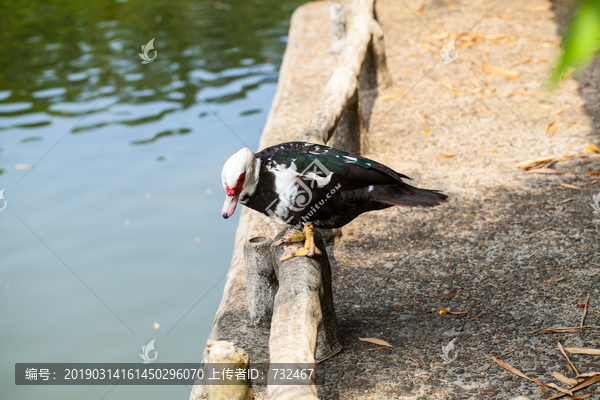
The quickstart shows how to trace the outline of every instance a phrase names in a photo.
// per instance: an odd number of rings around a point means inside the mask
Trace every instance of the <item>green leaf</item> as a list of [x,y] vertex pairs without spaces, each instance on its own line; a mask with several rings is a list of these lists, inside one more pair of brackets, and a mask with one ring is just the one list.
[[561,43],[562,53],[559,59],[557,66],[552,72],[549,83],[552,90],[557,87],[563,79],[563,75],[571,71],[577,73],[590,62],[597,53],[600,48],[600,1],[596,0],[584,0],[575,15]]

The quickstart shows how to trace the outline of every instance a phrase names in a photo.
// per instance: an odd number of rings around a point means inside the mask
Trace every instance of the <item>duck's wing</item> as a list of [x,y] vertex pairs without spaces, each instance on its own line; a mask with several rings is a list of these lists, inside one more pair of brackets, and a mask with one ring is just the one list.
[[403,183],[402,178],[411,179],[406,176],[398,173],[384,165],[369,159],[327,146],[303,142],[289,142],[273,146],[262,151],[257,154],[266,168],[270,170],[285,170],[290,169],[307,179],[313,179],[327,178],[328,183],[341,183],[340,191],[352,190],[373,185],[383,185],[397,183]]

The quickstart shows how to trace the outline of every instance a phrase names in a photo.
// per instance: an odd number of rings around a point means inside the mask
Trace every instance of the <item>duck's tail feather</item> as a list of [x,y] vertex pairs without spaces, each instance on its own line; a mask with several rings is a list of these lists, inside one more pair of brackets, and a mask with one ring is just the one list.
[[421,189],[405,184],[397,184],[393,185],[387,185],[377,186],[375,192],[375,200],[381,203],[397,206],[410,207],[435,207],[447,201],[448,196],[436,190]]

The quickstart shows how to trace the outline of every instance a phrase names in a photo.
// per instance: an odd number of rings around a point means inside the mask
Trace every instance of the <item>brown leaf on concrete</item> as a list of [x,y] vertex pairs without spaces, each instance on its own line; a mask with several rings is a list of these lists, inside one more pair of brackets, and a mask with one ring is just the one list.
[[571,385],[571,386],[576,385],[579,383],[577,380],[570,378],[569,378],[562,374],[556,371],[553,371],[553,374],[556,379],[566,384]]
[[527,332],[530,334],[545,334],[562,333],[579,332],[582,330],[587,330],[600,329],[600,326],[590,326],[586,327],[568,327],[562,328],[564,327],[556,328],[548,328],[540,330],[532,331]]
[[566,203],[572,201],[576,199],[575,197],[572,197],[558,202],[552,203],[556,205],[557,205]]
[[600,153],[600,148],[599,148],[594,144],[590,143],[586,148],[594,152],[599,153]]
[[381,346],[394,347],[388,343],[387,342],[380,339],[374,338],[359,338],[360,341],[366,342],[374,344]]
[[560,342],[557,343],[559,350],[563,355],[566,359],[568,364],[569,369],[578,376],[579,376],[579,373],[574,365],[573,365],[564,349],[564,348]]
[[568,394],[571,396],[573,396],[573,392],[569,390],[562,388],[559,386],[553,383],[551,383],[547,385],[563,393]]
[[507,363],[494,356],[490,357],[499,365],[516,375],[517,375],[523,378],[531,381],[537,384],[543,388],[547,391],[551,391],[552,390],[538,380],[537,379],[528,377],[523,373],[517,369],[513,367]]
[[572,171],[562,170],[558,170],[550,168],[540,168],[536,169],[532,169],[526,172],[529,172],[527,173],[542,174],[571,174],[575,173]]
[[571,275],[569,275],[559,278],[554,278],[543,281],[542,282],[542,283],[547,284],[555,283],[571,278]]
[[588,294],[585,303],[581,321],[580,326],[583,327],[587,314],[588,305],[589,301],[589,296],[590,298],[589,292]]
[[592,396],[593,393],[588,393],[584,394],[573,397],[570,399],[568,400],[580,400],[588,398],[591,396]]
[[486,72],[491,73],[500,74],[504,75],[515,76],[520,74],[520,72],[503,68],[495,67],[493,67],[484,62],[482,65],[483,68]]
[[406,94],[399,92],[401,93],[397,93],[382,95],[381,98],[383,100],[394,99],[399,98],[404,96]]
[[600,355],[600,349],[585,348],[571,347],[567,347],[569,348],[565,348],[566,353],[577,354]]
[[583,189],[579,187],[574,185],[563,183],[558,184],[566,188],[578,190],[582,190]]
[[475,317],[470,320],[472,321],[479,318],[485,314],[485,312],[483,313],[481,313]]
[[523,90],[519,90],[517,91],[509,92],[508,97],[516,96],[514,95],[529,96],[537,96],[533,93],[530,93]]
[[547,125],[545,129],[545,131],[550,137],[553,136],[557,129],[558,125],[559,124],[563,121],[560,120],[555,120]]
[[[600,375],[596,375],[598,376],[588,378],[574,386],[569,389],[573,392],[580,390],[600,381]],[[590,397],[591,393],[587,393],[589,394],[585,394],[574,397],[570,400],[577,399],[583,399],[589,397]],[[565,393],[561,393],[559,394],[545,400],[554,400],[562,397],[566,395]]]
[[552,165],[557,162],[563,161],[569,158],[568,156],[564,156],[559,158],[555,157],[548,157],[537,159],[529,160],[512,165],[510,167],[516,168],[520,168],[526,170],[537,168],[541,168],[545,167],[546,168]]
[[440,78],[439,81],[440,84],[445,87],[451,90],[455,90],[455,87],[450,83]]
[[385,346],[381,347],[373,348],[369,349],[365,349],[365,351],[370,351],[382,349],[388,348]]
[[592,373],[588,373],[580,374],[579,377],[591,377],[595,376],[600,375],[600,372],[590,372]]
[[422,124],[425,124],[426,120],[425,122],[425,117],[424,117],[417,111],[414,112],[417,117]]

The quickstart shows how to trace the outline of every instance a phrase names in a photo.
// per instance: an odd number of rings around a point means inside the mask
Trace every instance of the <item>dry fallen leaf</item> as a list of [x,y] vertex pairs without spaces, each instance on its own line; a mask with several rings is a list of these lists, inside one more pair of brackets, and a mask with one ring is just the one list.
[[600,355],[600,349],[582,348],[572,347],[568,347],[570,348],[565,348],[565,351],[569,353],[576,354]]
[[587,393],[585,394],[584,394],[573,397],[570,399],[568,400],[581,400],[586,399],[592,396],[593,393]]
[[582,190],[583,189],[579,187],[574,185],[563,183],[558,184],[566,188],[578,190]]
[[569,390],[562,388],[559,386],[553,383],[551,383],[547,385],[563,393],[568,394],[571,396],[573,396],[573,392]]
[[560,278],[555,278],[546,280],[541,283],[547,284],[554,283],[555,283],[568,279],[572,276],[570,275],[565,276]]
[[548,328],[540,330],[532,331],[527,332],[530,334],[546,334],[561,333],[580,332],[583,330],[593,330],[600,329],[600,326],[588,326],[584,327],[571,327],[561,328],[563,327],[557,328]]
[[471,321],[475,320],[479,318],[485,314],[485,312],[484,312],[482,313],[481,313],[475,317],[470,320]]
[[539,62],[546,62],[546,59],[540,58],[538,58],[524,59],[522,57],[521,61],[516,62],[510,65],[509,67],[511,68],[517,65]]
[[600,152],[600,148],[599,148],[595,145],[591,143],[586,147],[586,148],[594,152]]
[[600,375],[600,372],[593,372],[591,373],[584,373],[579,375],[580,379],[582,377],[591,377],[595,376]]
[[569,369],[576,375],[579,376],[579,372],[571,361],[564,349],[564,348],[560,342],[557,342],[557,345],[562,355],[566,358]]
[[527,170],[535,168],[548,167],[552,165],[557,162],[566,160],[569,157],[565,156],[560,158],[554,157],[546,157],[538,159],[529,160],[512,165],[510,167],[517,168],[521,168]]
[[388,343],[387,342],[380,339],[374,338],[359,338],[360,341],[366,342],[382,346],[393,347],[393,346]]
[[[600,381],[600,375],[596,375],[598,376],[588,378],[574,386],[569,389],[573,392],[580,390],[593,384],[599,381]],[[591,395],[591,393],[587,393],[589,394],[585,394],[574,397],[570,400],[579,399],[583,399],[589,397],[588,395]],[[565,396],[565,393],[561,393],[545,400],[554,400],[562,397]]]
[[419,120],[420,120],[422,124],[425,124],[425,118],[417,111],[415,111],[415,114]]
[[440,84],[447,88],[451,90],[455,90],[455,87],[450,83],[440,78],[439,81]]
[[556,202],[552,204],[559,205],[557,204],[562,204],[572,201],[576,199],[575,197],[573,197],[557,202]]
[[498,364],[509,371],[523,378],[531,381],[537,384],[543,388],[547,391],[551,391],[552,390],[538,380],[537,379],[528,377],[523,373],[522,372],[496,357],[492,356],[491,358]]
[[559,124],[563,121],[560,120],[556,120],[548,124],[545,129],[545,132],[549,134],[550,138],[556,132],[558,125]]
[[515,76],[520,74],[520,72],[503,68],[489,66],[485,61],[482,65],[483,69],[487,71],[487,72],[506,75]]
[[535,7],[530,7],[524,9],[527,11],[548,11],[548,7],[546,6],[533,6]]
[[592,175],[600,175],[600,171],[596,170],[587,170],[589,171],[585,171],[584,170],[585,174]]
[[537,96],[533,93],[530,93],[523,90],[519,90],[517,91],[509,92],[508,97],[516,96],[514,95],[529,96]]
[[382,95],[381,98],[383,100],[393,99],[402,97],[406,94],[402,93],[394,93],[392,94]]
[[574,173],[573,171],[559,170],[554,169],[550,168],[539,168],[535,169],[532,169],[526,172],[529,172],[527,173],[542,174],[570,174]]
[[551,116],[557,115],[565,111],[564,109],[559,109],[554,111],[549,114]]
[[553,374],[556,379],[566,384],[571,385],[571,386],[576,385],[579,383],[577,380],[570,378],[569,378],[562,374],[556,371],[553,371]]

